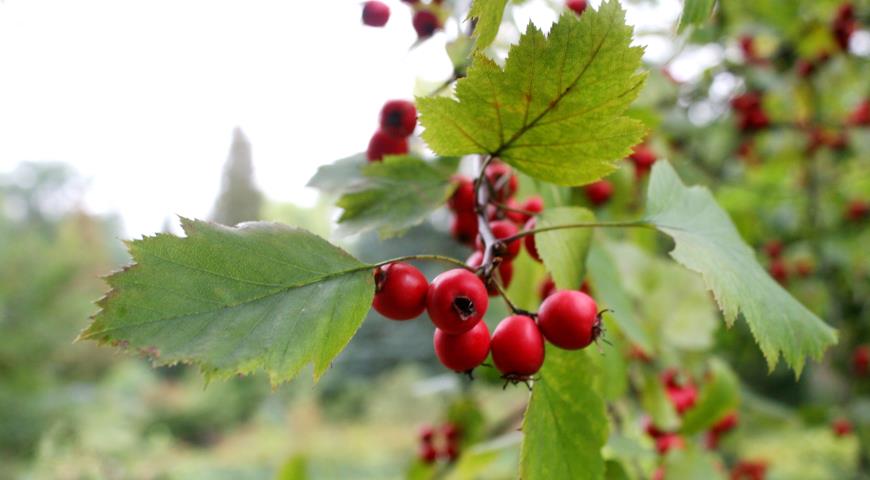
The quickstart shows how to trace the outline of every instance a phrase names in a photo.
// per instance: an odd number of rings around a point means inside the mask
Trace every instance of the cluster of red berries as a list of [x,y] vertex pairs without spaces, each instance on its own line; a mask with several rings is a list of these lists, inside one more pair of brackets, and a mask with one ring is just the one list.
[[412,102],[404,100],[390,100],[383,105],[379,117],[379,129],[375,132],[370,141],[366,153],[366,157],[369,162],[381,161],[385,155],[401,155],[409,152],[408,137],[413,133],[416,126],[417,118],[416,108]]
[[[675,410],[681,415],[694,406],[697,399],[697,389],[691,381],[681,379],[679,374],[676,370],[670,369],[662,373],[661,380],[664,385],[666,393]],[[685,440],[677,433],[664,430],[653,424],[647,417],[644,421],[644,430],[656,442],[656,449],[660,455],[664,455],[672,449],[685,447]]]
[[[415,10],[412,19],[412,24],[417,34],[419,40],[424,40],[432,36],[438,29],[442,28],[442,22],[437,12],[444,0],[432,0],[431,5],[425,5],[419,0],[401,0],[405,3],[408,4]],[[363,24],[375,27],[382,27],[388,22],[390,15],[390,10],[388,6],[380,1],[373,0],[363,3],[362,20]]]
[[788,265],[783,257],[784,244],[779,240],[774,239],[769,241],[763,246],[763,250],[769,260],[768,269],[769,274],[779,283],[783,285],[787,284],[794,270],[801,278],[806,278],[812,275],[816,268],[810,259],[803,257],[795,261],[793,268]]
[[736,114],[738,119],[738,128],[743,132],[753,132],[761,130],[769,126],[770,121],[762,106],[762,99],[761,94],[754,92],[748,92],[732,98],[731,105],[733,110]]
[[420,445],[418,455],[419,460],[424,463],[429,464],[433,463],[440,458],[449,462],[453,462],[459,457],[460,451],[460,447],[461,429],[455,424],[448,422],[437,428],[428,425],[421,428],[419,436]]
[[858,29],[858,22],[855,16],[854,6],[850,3],[845,3],[840,5],[832,24],[832,33],[839,47],[844,51],[848,50],[850,41],[852,36]]

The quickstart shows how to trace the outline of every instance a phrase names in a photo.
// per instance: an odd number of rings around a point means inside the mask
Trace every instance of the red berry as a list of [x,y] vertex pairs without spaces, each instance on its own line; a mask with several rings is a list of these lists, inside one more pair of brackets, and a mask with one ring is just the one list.
[[443,427],[443,431],[444,435],[448,442],[453,443],[459,438],[461,434],[461,430],[456,424],[448,422]]
[[780,257],[783,250],[783,245],[781,241],[773,239],[764,244],[764,251],[771,259],[775,259]]
[[682,414],[694,406],[697,399],[697,390],[693,385],[689,384],[685,386],[674,388],[670,387],[666,388],[666,392],[670,400],[678,414]]
[[512,197],[516,192],[518,188],[518,179],[513,173],[511,168],[503,163],[499,162],[488,165],[485,171],[485,177],[493,192],[493,200],[499,202],[503,202]]
[[511,198],[504,202],[509,209],[505,209],[503,213],[505,218],[511,221],[515,224],[519,225],[523,225],[530,217],[526,214],[515,210],[521,209],[520,205],[516,201],[515,199]]
[[425,425],[420,428],[419,436],[421,443],[432,443],[434,436],[434,428],[430,425]]
[[[518,228],[514,223],[504,220],[499,220],[490,223],[490,227],[494,237],[499,240],[514,236],[518,233]],[[520,238],[507,242],[505,250],[502,256],[505,260],[513,260],[519,253],[521,246]],[[476,249],[483,250],[484,246],[482,238],[479,234],[476,241]]]
[[796,64],[796,70],[799,77],[805,78],[810,76],[815,71],[816,65],[812,61],[805,59],[799,59]]
[[[525,200],[521,207],[522,210],[532,213],[537,214],[543,211],[544,206],[542,198],[539,196],[532,196]],[[522,222],[516,222],[523,224],[528,221],[530,217],[528,214],[524,214],[524,218]]]
[[740,37],[739,42],[745,60],[750,63],[753,63],[759,60],[759,59],[755,50],[754,40],[752,36],[745,35],[745,36]]
[[657,157],[653,151],[643,144],[639,144],[634,147],[633,152],[628,158],[634,163],[636,175],[640,177],[648,173],[657,159]]
[[851,422],[846,419],[842,418],[835,420],[832,424],[832,428],[834,432],[837,437],[842,437],[848,435],[852,433],[853,429]]
[[392,263],[378,268],[375,273],[376,285],[376,292],[373,302],[373,308],[385,317],[396,320],[409,320],[417,317],[425,310],[428,287],[428,283],[424,275],[415,267],[406,263]]
[[545,354],[544,339],[534,320],[530,317],[523,315],[512,315],[502,320],[493,333],[491,344],[492,357],[496,367],[506,378],[517,379],[525,379],[538,371],[543,363]]
[[667,433],[663,430],[657,427],[652,421],[649,417],[644,417],[642,421],[642,426],[644,430],[650,437],[655,438],[661,437]]
[[459,454],[459,450],[458,445],[450,441],[445,447],[442,453],[443,458],[444,458],[450,462],[454,461],[458,458]]
[[607,202],[611,197],[613,193],[613,186],[608,180],[601,180],[585,186],[585,190],[586,197],[594,206],[599,206]]
[[542,301],[544,300],[554,293],[556,289],[553,279],[548,275],[540,285],[538,290],[539,296]]
[[405,100],[392,100],[385,103],[380,112],[380,130],[395,137],[403,138],[411,135],[416,127],[416,120],[417,114],[415,106],[412,102]]
[[680,435],[673,433],[667,433],[655,439],[656,441],[656,449],[660,455],[664,455],[669,451],[673,449],[681,449],[685,447],[685,441]]
[[380,27],[384,26],[387,22],[390,16],[390,10],[387,5],[379,1],[368,1],[363,4],[362,21],[366,26]]
[[859,199],[853,199],[848,204],[846,212],[846,218],[850,221],[856,222],[862,220],[870,214],[870,203],[864,201]]
[[601,322],[597,312],[597,306],[594,300],[588,295],[579,291],[563,290],[555,293],[548,297],[542,304],[538,313],[538,321],[544,337],[555,346],[565,349],[572,350],[584,348],[593,342],[601,334]]
[[418,455],[420,461],[427,464],[431,464],[437,459],[438,453],[437,451],[431,443],[425,443],[420,446],[420,449]]
[[711,427],[711,431],[717,434],[722,434],[728,432],[732,430],[737,427],[738,421],[738,416],[736,412],[731,412],[722,418],[718,421]]
[[870,371],[870,346],[866,345],[860,345],[853,351],[852,364],[855,374],[861,377],[866,377]]
[[566,6],[573,11],[578,15],[582,14],[588,6],[586,0],[569,0],[566,2]]
[[731,105],[733,109],[741,113],[745,113],[760,108],[761,104],[761,100],[760,95],[754,92],[748,92],[734,97],[731,101]]
[[470,178],[463,176],[457,176],[453,178],[457,186],[448,202],[449,208],[455,212],[474,212],[475,206],[475,195],[473,182]]
[[[501,284],[505,288],[509,287],[513,276],[513,266],[511,261],[503,260],[499,265],[497,270]],[[476,251],[466,260],[466,265],[475,269],[480,267],[482,263],[484,255],[482,251]],[[487,288],[489,296],[494,296],[498,295],[498,289],[494,283],[494,278],[492,282],[487,283]]]
[[[531,257],[538,262],[542,261],[536,246],[535,234],[531,234],[524,237],[523,238],[526,250]],[[523,229],[527,231],[534,230],[536,223],[536,218],[532,217],[525,225]]]
[[460,211],[453,218],[451,226],[451,233],[452,237],[461,243],[472,246],[478,234],[479,223],[478,218],[475,213]]
[[486,288],[480,279],[473,273],[464,269],[453,269],[440,274],[432,282],[427,293],[427,311],[434,325],[446,333],[455,335],[469,331],[481,320],[488,307],[488,298]]
[[432,36],[436,30],[438,30],[441,26],[438,17],[432,12],[428,10],[420,10],[415,13],[412,19],[412,23],[419,39],[426,39]]
[[786,265],[782,260],[777,258],[771,261],[769,267],[769,273],[775,280],[781,284],[786,284],[788,280],[789,274],[788,269]]
[[664,466],[658,466],[650,478],[650,480],[665,480],[666,478],[666,471]]
[[761,461],[741,461],[734,466],[731,473],[731,480],[764,480],[766,473],[767,466],[765,462]]
[[856,108],[849,114],[848,123],[852,125],[870,125],[870,99],[866,99],[856,106]]
[[704,445],[707,449],[712,450],[718,448],[719,443],[720,439],[720,435],[713,431],[706,431],[704,437]]
[[382,131],[377,131],[371,138],[366,154],[368,161],[372,162],[377,161],[381,161],[385,155],[399,155],[408,153],[408,144],[407,139],[394,137]]
[[490,337],[486,322],[480,321],[469,331],[455,335],[448,334],[436,327],[433,340],[436,355],[444,366],[457,372],[468,372],[484,362],[489,353],[490,347]]

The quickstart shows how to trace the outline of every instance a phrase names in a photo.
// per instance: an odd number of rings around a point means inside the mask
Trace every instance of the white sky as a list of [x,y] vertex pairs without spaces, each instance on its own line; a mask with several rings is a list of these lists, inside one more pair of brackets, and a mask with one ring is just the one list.
[[[349,0],[272,1],[246,0],[0,0],[0,172],[8,171],[21,161],[53,160],[69,163],[90,181],[85,203],[92,212],[121,214],[128,237],[159,230],[165,218],[174,214],[201,218],[207,216],[216,195],[233,128],[240,125],[252,143],[257,183],[271,199],[310,205],[316,194],[303,186],[319,165],[364,150],[376,124],[378,111],[385,99],[411,98],[416,78],[438,81],[449,76],[451,67],[444,51],[445,34],[441,34],[412,51],[408,49],[415,39],[408,8],[397,1],[388,1],[393,13],[385,29],[368,28],[360,25],[360,2]],[[631,7],[628,22],[654,28],[669,28],[679,10],[679,0],[663,0],[660,7]],[[534,0],[514,13],[520,24],[529,19],[545,25],[554,19],[542,0]],[[671,47],[649,42],[648,56],[663,58]]]

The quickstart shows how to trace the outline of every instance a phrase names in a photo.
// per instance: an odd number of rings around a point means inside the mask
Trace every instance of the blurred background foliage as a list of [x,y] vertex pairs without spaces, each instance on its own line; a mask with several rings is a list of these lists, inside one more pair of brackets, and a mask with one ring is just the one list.
[[[612,418],[618,425],[604,450],[609,462],[608,478],[644,478],[658,463],[652,442],[641,432],[642,417],[649,416],[662,426],[678,421],[658,381],[659,372],[673,366],[701,381],[717,370],[738,384],[740,427],[723,441],[715,459],[694,443],[666,461],[675,478],[694,478],[707,467],[713,479],[739,458],[767,462],[769,479],[866,478],[870,471],[870,381],[854,374],[853,351],[870,340],[870,228],[844,214],[851,200],[870,201],[870,128],[844,128],[844,121],[870,94],[870,34],[866,29],[870,6],[855,4],[863,47],[840,49],[830,27],[841,1],[731,0],[719,3],[712,20],[677,37],[675,31],[644,34],[677,41],[675,59],[706,49],[718,61],[692,81],[674,81],[668,63],[649,65],[650,79],[632,113],[651,126],[650,149],[675,164],[688,184],[707,184],[765,263],[764,246],[775,240],[782,243],[789,292],[840,330],[840,344],[797,379],[784,367],[770,372],[742,321],[728,330],[699,278],[668,260],[669,240],[646,231],[596,232],[592,292],[625,305],[638,330],[628,333],[608,324],[610,343],[603,348]],[[63,163],[26,163],[0,177],[0,418],[0,478],[111,479],[431,478],[432,469],[415,461],[419,426],[454,421],[464,426],[463,455],[444,478],[515,478],[519,452],[518,421],[528,395],[524,387],[503,389],[500,380],[483,368],[474,384],[443,369],[432,352],[430,322],[388,322],[374,312],[317,386],[306,376],[274,390],[259,376],[205,385],[199,373],[184,365],[152,370],[145,359],[73,341],[105,289],[100,276],[127,263],[117,218],[92,216],[79,205],[87,184]],[[328,197],[309,208],[272,202],[255,188],[252,147],[237,129],[211,219],[228,224],[251,220],[281,221],[330,237],[335,212]],[[437,212],[431,220],[399,238],[382,241],[372,234],[340,241],[359,258],[370,261],[423,252],[465,258],[471,252],[450,239],[447,212]],[[601,219],[632,218],[642,213],[643,182],[628,162],[610,178],[616,194],[596,215]],[[517,260],[510,295],[524,308],[536,308],[545,271],[523,253]],[[730,102],[736,94],[761,91],[771,127],[750,134],[737,128]],[[847,137],[843,147],[810,147],[816,126]],[[808,77],[795,72],[798,60],[823,58]],[[830,424],[847,417],[857,433],[839,437]],[[760,60],[749,62],[739,44],[751,36]],[[492,328],[507,310],[496,301],[485,318]],[[521,177],[520,199],[539,192],[534,181]],[[648,347],[642,360],[633,349],[640,337]],[[441,269],[437,265],[419,264],[429,279]],[[492,48],[496,56],[507,48],[501,37]]]

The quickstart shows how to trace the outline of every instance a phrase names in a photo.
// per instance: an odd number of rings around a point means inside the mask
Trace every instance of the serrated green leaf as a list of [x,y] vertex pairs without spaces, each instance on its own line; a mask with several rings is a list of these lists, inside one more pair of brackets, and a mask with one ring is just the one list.
[[331,164],[319,167],[317,171],[307,184],[308,187],[316,188],[324,193],[339,194],[363,180],[363,167],[368,163],[364,153],[360,153],[355,155],[338,160]]
[[304,230],[266,222],[245,223],[233,228],[196,220],[181,219],[186,237],[162,234],[129,242],[128,248],[135,263],[107,278],[112,290],[98,303],[101,308],[90,325],[78,338],[116,343],[153,352],[158,365],[186,362],[197,364],[207,375],[221,378],[265,370],[274,384],[292,379],[308,362],[313,364],[315,378],[319,378],[357,330],[370,307],[374,292],[371,267],[360,262],[339,248]]
[[[547,231],[535,234],[535,242],[544,264],[559,289],[578,290],[583,281],[585,276],[586,256],[589,248],[593,228],[573,228]],[[544,228],[559,225],[582,223],[591,223],[595,221],[595,216],[591,211],[580,207],[558,207],[546,210],[537,219],[535,228]]]
[[435,210],[443,205],[452,193],[456,184],[450,180],[458,165],[458,158],[440,158],[430,162],[412,156],[388,156],[381,162],[371,163],[363,167],[364,179],[347,192],[338,200],[337,205],[344,210],[338,221],[340,235],[353,234],[375,229],[385,238],[399,235],[411,227],[421,223]]
[[508,0],[473,0],[472,4],[468,13],[468,20],[476,19],[476,23],[473,34],[476,39],[475,50],[483,50],[493,42],[497,35]]
[[683,10],[678,29],[680,33],[689,26],[699,25],[704,23],[711,15],[716,0],[685,0]]
[[445,97],[419,97],[417,103],[425,129],[423,137],[432,149],[442,155],[458,156],[478,153],[496,156],[531,176],[561,185],[577,185],[592,182],[613,171],[617,160],[625,157],[644,134],[644,126],[623,114],[640,90],[646,75],[637,73],[643,48],[630,46],[633,30],[625,24],[624,13],[616,0],[603,3],[598,11],[588,10],[581,16],[568,12],[552,27],[548,38],[532,24],[510,52],[503,70],[491,60],[479,53],[475,57],[466,77],[456,83],[456,100]]
[[719,207],[709,190],[701,187],[686,187],[668,162],[659,160],[653,168],[648,191],[646,220],[674,239],[675,247],[670,253],[675,260],[691,270],[699,272],[714,295],[728,325],[732,326],[738,314],[742,312],[772,371],[781,355],[798,376],[807,356],[819,359],[827,347],[837,343],[836,332],[794,298],[768,275],[758,263],[752,250],[742,239],[725,211]]
[[608,434],[608,425],[604,402],[598,393],[598,384],[601,380],[598,353],[587,350],[568,351],[548,346],[546,354],[547,358],[540,374],[540,380],[536,381],[523,424],[524,439],[522,448],[520,477],[527,480],[548,479],[602,479],[605,469],[601,449],[606,442]]
[[698,400],[694,406],[685,413],[681,429],[683,433],[691,435],[705,430],[720,420],[726,415],[736,409],[739,403],[739,383],[733,372],[723,363],[719,361],[713,361],[709,378],[701,388]]

